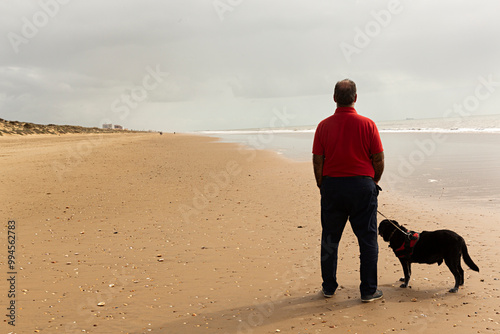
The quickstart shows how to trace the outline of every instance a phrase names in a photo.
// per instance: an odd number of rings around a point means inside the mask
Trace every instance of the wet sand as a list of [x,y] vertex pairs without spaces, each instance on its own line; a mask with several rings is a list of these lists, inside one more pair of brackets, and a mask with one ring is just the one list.
[[[172,134],[103,134],[97,135],[30,136],[26,137],[5,136],[0,138],[2,179],[1,210],[2,221],[0,262],[7,279],[7,227],[9,219],[16,221],[16,327],[2,323],[2,333],[218,333],[433,333],[445,331],[456,333],[493,333],[500,330],[499,225],[496,211],[397,195],[390,191],[383,191],[379,198],[380,211],[415,230],[453,229],[465,238],[472,258],[481,270],[478,274],[465,266],[465,284],[456,295],[447,293],[455,281],[445,265],[414,265],[410,289],[400,289],[398,279],[403,275],[399,262],[383,240],[379,239],[379,285],[385,294],[383,300],[367,304],[360,303],[358,246],[351,229],[346,227],[340,248],[338,277],[341,287],[333,298],[327,300],[320,294],[319,241],[320,237],[319,198],[310,163],[291,162],[272,152],[244,149],[236,144],[218,143],[212,138]],[[2,279],[0,303],[4,310],[9,306],[6,279]]]

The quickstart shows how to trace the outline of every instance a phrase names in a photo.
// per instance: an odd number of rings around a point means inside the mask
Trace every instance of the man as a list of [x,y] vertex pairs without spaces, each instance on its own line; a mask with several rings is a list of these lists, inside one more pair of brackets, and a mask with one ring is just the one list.
[[378,183],[384,170],[384,153],[378,130],[373,121],[358,114],[353,106],[357,100],[356,86],[353,81],[346,79],[335,84],[334,97],[337,107],[334,114],[320,122],[316,130],[313,145],[313,164],[316,181],[321,193],[321,213],[322,233],[321,250],[322,292],[326,298],[332,297],[338,286],[336,274],[338,246],[348,218],[358,241],[360,252],[360,283],[361,301],[368,302],[382,298],[383,294],[377,287],[377,269],[378,253],[377,230],[377,198],[379,190]]

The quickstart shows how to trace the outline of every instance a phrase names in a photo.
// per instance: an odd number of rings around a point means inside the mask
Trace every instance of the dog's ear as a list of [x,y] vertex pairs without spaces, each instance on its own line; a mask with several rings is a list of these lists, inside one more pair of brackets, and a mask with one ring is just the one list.
[[382,223],[379,229],[379,235],[382,237],[384,241],[389,242],[389,237],[391,234],[391,226],[394,228],[388,221],[383,224]]
[[384,241],[388,241],[385,239],[387,238],[389,229],[391,225],[390,224],[388,220],[383,220],[380,224],[379,223],[378,234],[382,237]]

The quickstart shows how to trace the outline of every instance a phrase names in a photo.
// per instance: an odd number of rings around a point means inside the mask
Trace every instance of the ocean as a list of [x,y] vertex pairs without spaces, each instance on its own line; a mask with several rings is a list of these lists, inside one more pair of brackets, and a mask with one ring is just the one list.
[[[469,206],[498,208],[500,203],[500,115],[474,116],[461,118],[408,120],[377,123],[383,144],[385,155],[385,170],[380,184],[382,188],[407,196],[444,201],[452,201]],[[242,143],[250,148],[272,150],[294,161],[311,161],[311,152],[315,126],[302,126],[298,127],[236,130],[224,131],[203,131],[199,134],[218,137],[222,142]]]

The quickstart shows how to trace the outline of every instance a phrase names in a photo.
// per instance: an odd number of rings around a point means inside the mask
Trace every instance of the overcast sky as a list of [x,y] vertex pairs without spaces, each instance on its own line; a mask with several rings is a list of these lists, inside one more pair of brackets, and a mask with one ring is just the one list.
[[314,1],[282,0],[42,0],[38,1],[0,1],[0,118],[31,122],[99,126],[107,121],[130,128],[175,131],[234,129],[289,125],[312,125],[331,114],[335,107],[331,97],[335,82],[348,77],[358,84],[358,112],[377,121],[489,114],[500,114],[500,32],[500,1],[430,1],[318,0]]

